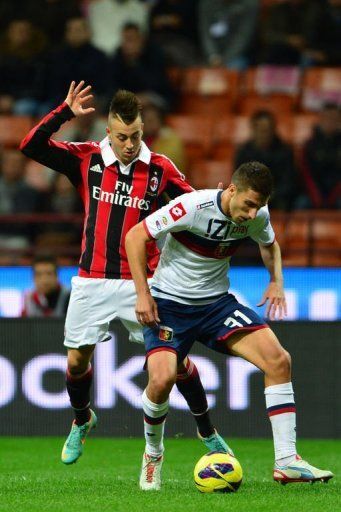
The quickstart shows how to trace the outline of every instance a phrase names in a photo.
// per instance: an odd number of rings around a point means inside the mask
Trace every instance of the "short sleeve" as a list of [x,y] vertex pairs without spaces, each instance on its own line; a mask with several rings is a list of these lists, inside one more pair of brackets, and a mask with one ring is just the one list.
[[275,234],[272,226],[270,220],[270,215],[267,207],[263,207],[259,212],[259,214],[254,221],[254,225],[252,231],[250,235],[253,240],[258,243],[262,245],[272,245],[275,240]]
[[143,221],[144,227],[151,238],[157,239],[165,235],[170,232],[181,231],[188,229],[193,225],[196,212],[196,192],[185,194],[172,201],[168,204],[150,215]]

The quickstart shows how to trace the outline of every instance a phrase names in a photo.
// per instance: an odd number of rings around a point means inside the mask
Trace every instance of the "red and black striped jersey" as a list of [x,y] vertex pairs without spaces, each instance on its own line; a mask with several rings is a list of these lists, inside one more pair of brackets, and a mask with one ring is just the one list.
[[[123,279],[131,279],[124,243],[126,233],[136,224],[141,221],[160,206],[160,199],[165,194],[171,198],[193,190],[173,163],[165,156],[151,152],[143,142],[138,157],[126,168],[119,163],[106,137],[102,142],[58,142],[51,139],[52,134],[65,122],[75,117],[67,104],[63,104],[43,118],[40,123],[31,130],[21,143],[20,148],[25,155],[67,176],[79,192],[84,204],[84,222],[79,274],[84,277]],[[156,244],[153,240],[148,247],[148,276],[151,276],[158,262],[159,254]]]

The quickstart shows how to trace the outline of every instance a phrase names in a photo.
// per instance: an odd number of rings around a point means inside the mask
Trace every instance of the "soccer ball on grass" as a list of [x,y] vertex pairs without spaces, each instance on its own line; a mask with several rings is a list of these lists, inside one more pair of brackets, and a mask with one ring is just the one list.
[[194,469],[194,478],[195,484],[198,490],[203,493],[224,492],[236,492],[241,484],[243,474],[241,466],[237,459],[235,457],[223,452],[210,452],[200,458]]

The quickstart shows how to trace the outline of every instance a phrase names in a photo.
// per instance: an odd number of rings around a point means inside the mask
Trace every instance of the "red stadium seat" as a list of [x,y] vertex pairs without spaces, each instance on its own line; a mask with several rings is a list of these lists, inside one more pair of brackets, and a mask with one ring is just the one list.
[[278,118],[277,125],[279,134],[289,143],[293,145],[298,148],[302,146],[312,135],[313,129],[317,122],[317,115],[313,113],[308,113],[304,114],[299,114],[288,116],[281,116]]
[[285,266],[307,266],[309,263],[309,217],[305,211],[291,213],[281,212],[271,212],[271,221],[274,226],[276,237],[281,246],[283,262]]
[[197,189],[210,188],[217,188],[219,182],[223,183],[225,188],[230,182],[233,170],[232,161],[226,160],[221,160],[217,161],[211,160],[197,160],[192,166],[190,172],[190,182],[193,187]]
[[340,104],[341,102],[341,68],[310,68],[305,71],[303,78],[301,108],[306,111],[317,111],[321,109],[322,104],[328,101]]
[[299,92],[300,72],[298,68],[294,67],[266,66],[265,65],[247,70],[243,75],[242,86],[243,95],[239,98],[238,105],[238,111],[242,114],[247,115],[251,115],[257,110],[262,109],[269,110],[275,113],[289,113],[295,109],[296,104]]
[[23,138],[27,135],[32,126],[32,118],[25,116],[16,116],[0,115],[0,145],[7,147],[17,147],[20,143]]
[[238,90],[239,78],[239,73],[225,68],[187,68],[184,72],[181,88],[180,112],[201,115],[209,115],[214,116],[229,113],[233,110]]
[[314,216],[312,223],[312,242],[313,246],[312,263],[315,266],[340,266],[341,262],[341,240],[340,235],[341,215],[340,211],[331,210],[329,211],[318,211],[312,212]]
[[213,125],[212,142],[211,155],[213,159],[218,160],[226,158],[231,158],[233,155],[237,146],[245,142],[249,138],[250,132],[249,126],[250,122],[248,116],[234,116],[230,116],[220,117],[214,121]]
[[190,164],[194,160],[205,158],[208,155],[211,143],[212,129],[212,119],[203,116],[175,115],[171,115],[166,118],[166,123],[176,131],[183,141],[185,145],[187,158]]

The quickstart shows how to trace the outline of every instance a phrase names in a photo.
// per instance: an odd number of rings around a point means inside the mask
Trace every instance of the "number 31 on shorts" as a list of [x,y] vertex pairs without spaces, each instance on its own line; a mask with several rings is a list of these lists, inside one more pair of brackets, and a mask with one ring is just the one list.
[[[242,327],[246,324],[248,324],[248,325],[252,323],[252,320],[239,310],[235,310],[233,313],[233,316],[229,316],[225,321],[224,324],[228,327]],[[244,323],[242,323],[235,318],[237,318],[242,319]]]

